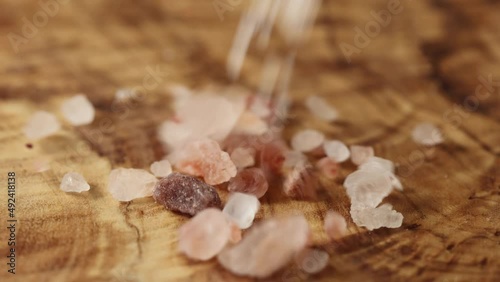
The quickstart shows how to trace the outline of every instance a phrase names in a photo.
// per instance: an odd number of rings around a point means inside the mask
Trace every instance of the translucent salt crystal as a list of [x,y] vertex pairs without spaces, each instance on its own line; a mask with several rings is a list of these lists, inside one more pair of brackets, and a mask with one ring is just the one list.
[[367,146],[352,145],[350,148],[351,154],[351,160],[354,164],[359,166],[369,159],[367,158],[374,156],[374,151],[373,147]]
[[81,192],[90,190],[90,187],[83,176],[77,173],[73,172],[68,172],[70,173],[66,173],[63,177],[60,185],[60,189],[66,192],[76,192],[80,193]]
[[351,205],[356,207],[363,208],[368,207],[373,208],[379,205],[385,197],[389,195],[392,190],[392,182],[384,170],[380,169],[362,170],[358,170],[349,175],[344,182],[344,185],[351,200]]
[[359,166],[359,169],[369,169],[374,167],[376,168],[380,168],[389,172],[394,173],[395,169],[394,163],[391,161],[383,158],[371,156],[364,163]]
[[308,152],[313,150],[322,145],[324,140],[324,136],[321,132],[310,129],[306,129],[308,130],[303,130],[296,133],[293,137],[291,143],[292,148],[296,151],[304,152]]
[[230,239],[231,235],[231,228],[225,216],[220,210],[213,208],[209,208],[200,212],[186,223],[180,227],[178,234],[179,242],[179,250],[190,258],[203,261],[208,260],[216,256],[226,245]]
[[412,133],[412,137],[415,142],[419,144],[431,146],[439,144],[444,141],[441,131],[438,127],[431,123],[420,123],[413,129]]
[[256,214],[260,206],[260,203],[256,196],[248,194],[240,193],[235,193],[230,195],[228,201],[224,207],[223,212],[225,214],[232,220],[237,224],[240,229],[245,229],[249,228],[252,224]]
[[172,167],[169,161],[167,160],[160,160],[162,161],[157,161],[152,163],[150,167],[150,171],[157,177],[165,177],[172,173]]
[[68,99],[63,103],[61,107],[61,111],[63,115],[72,125],[76,126],[90,124],[94,120],[95,114],[95,110],[92,104],[84,94],[78,94]]
[[309,96],[306,101],[306,106],[312,114],[321,119],[329,122],[332,121],[336,120],[338,117],[338,113],[336,109],[332,106],[324,99],[317,96]]
[[212,207],[217,208],[221,208],[221,201],[215,188],[194,177],[175,172],[173,172],[166,177],[159,180],[154,188],[153,197],[157,203],[161,204],[169,210],[175,211],[191,215],[194,215],[203,210]]
[[326,233],[330,239],[338,239],[344,236],[347,232],[347,224],[345,218],[340,214],[334,211],[329,210],[326,214],[325,218],[324,219],[324,229]]
[[300,152],[292,150],[288,150],[285,155],[285,159],[283,165],[283,167],[288,168],[292,168],[299,163],[307,161],[307,156]]
[[339,164],[334,161],[328,157],[325,157],[321,159],[316,163],[316,166],[321,173],[323,175],[327,178],[330,179],[334,179],[338,176],[340,168]]
[[228,136],[238,121],[245,107],[245,102],[234,99],[230,100],[219,95],[202,93],[201,95],[194,95],[188,98],[180,105],[176,109],[176,115],[186,127],[190,129],[193,134],[202,137],[207,137],[217,141],[221,141]]
[[295,256],[295,261],[299,268],[305,272],[311,274],[315,274],[321,272],[328,264],[330,257],[326,251],[314,248],[305,248]]
[[159,125],[158,131],[158,136],[160,141],[166,146],[168,150],[173,150],[176,148],[182,147],[184,145],[188,142],[198,137],[193,135],[193,131],[188,127],[184,124],[180,123],[177,123],[173,121],[168,120]]
[[241,115],[234,127],[232,133],[237,134],[262,135],[269,130],[268,124],[261,118],[255,114],[249,111],[244,111]]
[[154,186],[158,179],[153,175],[142,169],[122,168],[118,168],[111,171],[109,177],[108,189],[114,198],[120,201],[130,201],[137,198],[152,196]]
[[317,187],[318,183],[312,167],[308,162],[303,162],[298,164],[290,171],[286,173],[284,182],[283,186],[284,192],[289,197],[300,200],[316,200],[317,196]]
[[195,141],[188,144],[180,150],[176,158],[178,160],[175,164],[175,166],[180,172],[203,177],[206,183],[212,185],[220,184],[228,181],[237,174],[237,170],[228,153],[222,151],[219,145],[216,141],[208,139]]
[[282,140],[274,140],[264,144],[260,148],[260,165],[266,174],[272,174],[276,175],[281,174],[282,169],[285,159],[285,155],[288,150],[285,144]]
[[330,141],[325,141],[323,145],[324,150],[327,156],[333,160],[338,163],[340,163],[346,160],[350,157],[350,152],[347,146],[342,142],[338,140],[334,140]]
[[238,275],[248,276],[260,278],[268,277],[289,263],[292,258],[307,245],[310,239],[310,230],[307,221],[303,215],[298,215],[281,218],[271,218],[259,223],[248,231],[243,239],[236,245],[226,247],[217,257],[220,264],[226,269]]
[[391,205],[383,205],[376,208],[371,208],[361,209],[351,208],[351,215],[354,222],[359,226],[363,226],[370,230],[378,229],[382,227],[393,228],[399,228],[402,224],[403,218],[402,214],[392,209]]
[[23,130],[23,131],[27,138],[35,140],[47,137],[55,133],[60,130],[61,126],[55,115],[45,111],[36,111],[27,123]]
[[171,85],[168,89],[171,95],[173,96],[174,100],[174,108],[178,108],[182,106],[182,104],[190,98],[193,94],[192,90],[183,85],[177,84],[173,85]]
[[263,171],[259,168],[250,168],[239,171],[235,177],[231,179],[228,185],[228,190],[232,192],[238,192],[250,194],[254,195],[259,198],[265,195],[268,189],[268,183],[265,175]]
[[238,147],[232,151],[230,156],[232,161],[238,169],[249,167],[254,165],[255,163],[255,155],[256,153],[254,149],[252,148]]

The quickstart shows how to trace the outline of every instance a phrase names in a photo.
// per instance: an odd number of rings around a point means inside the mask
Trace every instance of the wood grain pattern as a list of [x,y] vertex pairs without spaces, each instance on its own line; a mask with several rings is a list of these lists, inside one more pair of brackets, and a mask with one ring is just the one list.
[[[214,262],[192,263],[176,252],[176,230],[187,218],[166,211],[147,198],[120,205],[106,190],[108,172],[115,166],[146,168],[165,153],[154,136],[158,124],[171,115],[167,86],[177,82],[196,88],[209,85],[226,86],[225,61],[244,1],[220,21],[210,1],[72,1],[59,5],[59,10],[15,53],[7,37],[11,31],[21,35],[24,17],[30,20],[41,9],[37,1],[0,1],[0,74],[0,169],[2,182],[8,170],[18,174],[18,268],[16,277],[7,274],[3,258],[0,281],[245,281],[250,279],[233,276]],[[287,139],[297,130],[307,127],[319,129],[331,138],[338,138],[348,143],[374,145],[377,155],[396,161],[405,189],[404,193],[393,193],[388,199],[405,217],[402,228],[369,232],[349,223],[350,236],[329,244],[322,230],[322,217],[329,208],[348,216],[349,202],[338,180],[333,183],[321,180],[325,188],[320,202],[298,202],[283,198],[277,188],[265,197],[258,219],[303,210],[315,233],[314,242],[332,254],[327,270],[315,276],[306,275],[293,264],[268,280],[277,281],[500,281],[500,269],[500,22],[498,1],[400,1],[403,11],[392,15],[389,23],[347,62],[339,47],[341,42],[353,44],[356,26],[362,28],[374,18],[371,12],[385,10],[392,1],[329,1],[324,1],[310,40],[298,54],[291,91],[295,102],[285,132]],[[30,150],[20,129],[34,110],[42,109],[57,112],[62,99],[78,92],[86,93],[97,108],[97,119],[92,125],[74,128],[68,125],[57,135],[34,143]],[[434,149],[420,148],[409,139],[412,127],[420,121],[430,121],[440,125],[447,141]],[[302,101],[312,92],[325,97],[340,110],[341,121],[329,124],[316,120],[305,110]],[[81,195],[64,194],[58,188],[62,175],[69,170],[81,172],[90,182],[92,190]],[[262,54],[252,48],[243,71],[241,84],[251,89],[258,87]],[[114,92],[120,87],[149,87],[142,100],[122,108],[112,105]],[[155,84],[148,80],[148,68],[158,68],[166,74]],[[496,86],[475,92],[483,79],[490,75]],[[51,170],[36,174],[34,166],[44,160],[50,162]],[[3,227],[0,236],[0,254],[7,254],[6,233]],[[346,164],[341,172],[344,177],[355,168]],[[1,192],[2,208],[7,193]],[[0,222],[6,222],[3,207]]]

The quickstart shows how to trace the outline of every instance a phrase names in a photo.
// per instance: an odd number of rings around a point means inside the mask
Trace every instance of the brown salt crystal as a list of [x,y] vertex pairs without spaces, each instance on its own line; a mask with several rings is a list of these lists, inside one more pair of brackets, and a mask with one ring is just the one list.
[[231,179],[228,186],[228,190],[231,192],[239,192],[254,195],[259,198],[265,195],[268,189],[268,183],[264,173],[261,169],[257,168],[249,168],[240,171],[235,177]]
[[251,229],[248,232],[241,242],[233,246],[229,246],[222,250],[218,256],[218,260],[223,267],[236,274],[261,278],[267,277],[286,265],[291,259],[309,243],[310,237],[310,230],[307,221],[303,215],[297,215],[284,218],[274,218],[265,220]]
[[221,208],[221,201],[215,189],[211,186],[194,177],[175,172],[173,172],[168,176],[159,180],[156,185],[153,192],[153,196],[156,202],[165,206],[169,210],[176,211],[190,215],[194,215],[207,208],[212,207]]
[[317,167],[322,174],[323,175],[329,179],[334,179],[338,176],[339,170],[340,169],[339,164],[328,157],[323,157],[325,158],[320,159],[316,164]]
[[301,162],[296,165],[291,171],[289,170],[286,174],[284,184],[283,183],[284,193],[289,197],[300,200],[317,200],[317,187],[318,183],[314,173],[313,167],[307,162]]
[[326,233],[330,239],[336,239],[340,238],[346,234],[347,232],[347,225],[346,221],[344,217],[338,213],[334,211],[328,211],[325,217],[324,222],[324,229]]

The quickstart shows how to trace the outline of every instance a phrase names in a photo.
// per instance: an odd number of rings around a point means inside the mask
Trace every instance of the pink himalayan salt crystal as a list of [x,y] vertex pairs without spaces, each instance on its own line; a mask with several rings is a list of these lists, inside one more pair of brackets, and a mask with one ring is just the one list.
[[157,161],[152,163],[150,167],[150,171],[157,177],[165,177],[172,173],[172,167],[169,161],[167,160],[160,160],[162,161]]
[[94,119],[95,115],[95,110],[92,104],[84,94],[78,94],[68,99],[63,103],[61,107],[61,111],[63,115],[71,124],[75,126],[86,125],[92,123]]
[[190,128],[183,124],[178,123],[173,121],[168,120],[159,125],[158,131],[158,136],[159,140],[163,143],[168,150],[175,150],[175,149],[183,146],[187,142],[193,139],[193,132]]
[[380,204],[385,197],[389,195],[392,190],[392,183],[385,171],[379,168],[376,168],[368,170],[358,170],[349,175],[344,181],[344,185],[351,200],[351,205],[358,208],[374,208]]
[[416,125],[412,132],[412,138],[416,143],[424,145],[431,146],[439,144],[444,141],[441,131],[438,127],[431,123],[421,123]]
[[326,213],[326,215],[324,219],[324,229],[329,238],[334,240],[343,237],[347,232],[347,224],[345,218],[340,214],[334,211],[331,210]]
[[359,226],[363,226],[370,230],[378,229],[382,227],[393,228],[399,228],[402,224],[403,218],[402,214],[394,210],[390,204],[384,204],[379,207],[375,208],[358,209],[351,207],[351,215],[354,222]]
[[307,156],[302,153],[297,151],[290,150],[285,153],[285,159],[283,165],[283,167],[288,168],[292,168],[299,163],[307,161]]
[[182,173],[173,172],[168,176],[159,180],[154,188],[153,197],[157,203],[162,204],[166,209],[192,215],[194,215],[205,209],[212,207],[217,208],[221,208],[221,201],[215,188],[192,176],[181,174]]
[[266,175],[270,174],[274,174],[276,175],[281,174],[282,169],[285,159],[285,155],[288,150],[285,143],[281,140],[277,139],[267,143],[263,144],[260,151],[260,165]]
[[248,232],[241,242],[233,246],[226,247],[217,257],[220,264],[226,269],[238,275],[248,276],[260,278],[268,277],[284,266],[300,251],[309,243],[310,237],[310,230],[307,221],[303,215],[297,215],[283,218],[271,218],[259,223]]
[[339,164],[327,157],[325,157],[321,159],[316,163],[316,166],[321,173],[323,175],[327,178],[330,179],[334,179],[338,176],[340,168]]
[[325,251],[320,249],[314,248],[305,248],[295,256],[295,261],[299,268],[305,272],[311,274],[315,274],[321,272],[328,264],[330,258],[329,254]]
[[318,183],[312,167],[310,163],[306,162],[303,162],[298,164],[290,171],[286,174],[283,186],[284,192],[289,197],[300,200],[317,200],[317,189]]
[[77,192],[79,193],[90,190],[90,186],[89,185],[81,174],[74,172],[68,172],[70,173],[66,173],[63,177],[60,185],[60,189],[66,192]]
[[231,237],[231,227],[225,215],[220,210],[213,208],[208,208],[198,213],[180,228],[178,233],[179,243],[179,250],[190,258],[203,261],[208,260],[216,256],[227,244]]
[[354,164],[359,166],[369,159],[367,158],[374,156],[374,151],[373,147],[367,146],[352,145],[350,148],[351,154],[351,160]]
[[230,156],[232,161],[238,169],[249,167],[255,165],[255,158],[256,150],[252,148],[238,147],[232,151]]
[[233,129],[232,133],[237,134],[260,135],[269,130],[268,124],[264,120],[253,113],[249,111],[244,111],[241,115]]
[[245,229],[249,228],[252,224],[256,214],[260,206],[260,203],[256,196],[250,194],[238,193],[234,193],[229,196],[228,201],[224,207],[223,212],[225,214],[241,229]]
[[338,117],[338,113],[336,109],[332,106],[324,99],[320,97],[316,96],[309,96],[306,101],[305,104],[309,111],[314,115],[320,119],[330,122],[336,120]]
[[305,152],[309,152],[317,148],[323,144],[324,140],[324,136],[320,131],[310,129],[306,129],[298,132],[292,137],[291,144],[292,148],[296,151]]
[[23,129],[23,131],[27,138],[34,140],[44,138],[54,134],[55,133],[60,130],[61,126],[55,115],[45,111],[36,111],[27,123]]
[[237,174],[237,170],[228,153],[222,151],[218,143],[213,140],[205,139],[203,140],[195,141],[188,144],[178,152],[176,158],[178,161],[174,164],[178,171],[189,174],[203,177],[206,183],[212,185],[220,184],[228,181]]
[[231,192],[238,192],[250,194],[254,195],[259,198],[265,195],[268,189],[268,183],[264,173],[261,169],[257,168],[250,168],[239,171],[235,177],[231,179],[228,185],[228,190]]
[[114,198],[122,202],[130,201],[137,198],[152,196],[154,186],[157,181],[156,177],[146,171],[141,169],[123,168],[112,169],[109,176],[108,189]]
[[333,140],[329,141],[325,141],[323,145],[324,150],[327,156],[334,161],[338,163],[344,162],[346,160],[350,157],[350,152],[347,146],[342,142],[338,140]]

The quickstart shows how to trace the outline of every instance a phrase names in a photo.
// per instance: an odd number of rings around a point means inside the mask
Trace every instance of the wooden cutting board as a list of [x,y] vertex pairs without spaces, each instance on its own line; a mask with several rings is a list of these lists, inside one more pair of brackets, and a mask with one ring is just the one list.
[[[240,15],[247,1],[228,8],[222,21],[213,7],[226,1],[72,1],[64,4],[51,0],[50,15],[35,1],[2,1],[0,13],[0,129],[0,168],[3,187],[7,187],[7,171],[16,172],[17,263],[15,276],[7,272],[8,234],[5,227],[0,228],[1,281],[248,281],[224,271],[215,261],[194,264],[176,252],[176,230],[187,218],[167,211],[150,198],[124,203],[116,202],[107,191],[107,177],[111,169],[117,167],[146,168],[165,154],[156,137],[156,127],[171,115],[171,101],[166,87],[176,83],[199,89],[208,86],[225,87],[231,84],[226,77],[225,62]],[[292,264],[269,279],[281,281],[500,281],[500,42],[500,4],[496,1],[338,1],[324,1],[309,42],[299,52],[290,90],[294,103],[284,133],[286,139],[302,128],[314,128],[349,144],[373,145],[377,155],[393,160],[405,189],[403,193],[395,192],[386,200],[404,215],[403,227],[396,229],[381,229],[370,232],[353,224],[349,216],[349,202],[341,185],[344,177],[355,169],[351,164],[343,164],[340,178],[334,182],[322,181],[323,191],[319,202],[292,201],[283,197],[276,186],[264,199],[258,219],[300,211],[304,212],[314,232],[314,243],[332,254],[328,267],[318,275],[308,275]],[[62,99],[79,92],[86,93],[98,110],[93,125],[74,128],[66,124],[58,135],[32,143],[32,149],[20,130],[33,112],[42,109],[57,113]],[[442,128],[446,141],[435,148],[424,148],[414,143],[410,136],[413,126],[422,121],[433,122]],[[341,119],[330,124],[315,119],[304,107],[304,98],[312,94],[323,96],[339,109]],[[331,208],[349,218],[349,235],[340,241],[328,243],[322,229],[323,216]],[[239,82],[250,89],[257,89],[263,55],[252,47]],[[64,193],[58,189],[62,175],[69,171],[81,172],[93,188],[88,192],[77,195]],[[146,89],[141,100],[123,107],[112,106],[115,90],[127,87]],[[7,188],[0,193],[2,224],[6,224]],[[348,43],[352,52],[349,63],[343,53]],[[36,173],[48,163],[51,169]]]

